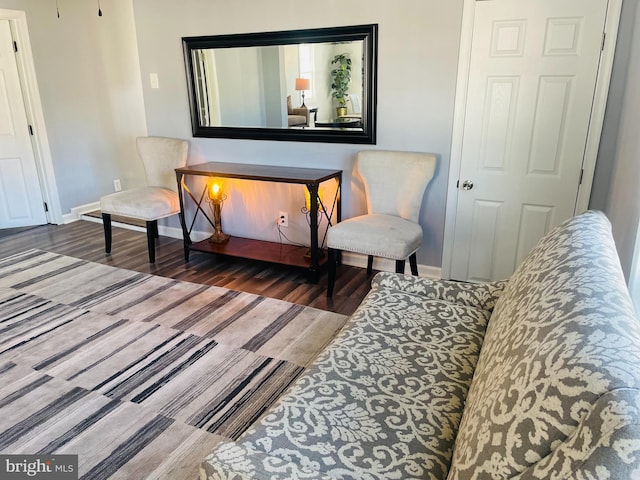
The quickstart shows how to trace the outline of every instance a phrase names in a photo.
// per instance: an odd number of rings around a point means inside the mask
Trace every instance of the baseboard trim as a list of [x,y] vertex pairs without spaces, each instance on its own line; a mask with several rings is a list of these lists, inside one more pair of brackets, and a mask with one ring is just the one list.
[[[367,264],[367,256],[362,254],[347,252],[342,252],[342,263],[348,265],[362,268],[366,268]],[[418,264],[418,272],[420,277],[436,279],[440,279],[442,271],[440,267]],[[374,257],[373,269],[379,271],[395,272],[395,261],[390,259]],[[410,269],[408,261],[405,267],[405,273],[410,274]]]
[[[182,229],[160,225],[158,227],[158,234],[164,236],[181,240],[183,239],[182,233]],[[112,221],[112,227],[118,227],[144,233],[146,232],[146,228],[140,226],[128,224],[116,221]],[[205,232],[193,231],[191,234],[192,241],[197,242],[210,237],[212,233]],[[79,215],[76,219],[71,221],[83,220],[103,224],[102,219],[96,217],[84,215]],[[94,209],[86,210],[82,213],[86,213],[97,210],[95,208]]]
[[95,202],[71,208],[70,213],[62,215],[62,220],[63,224],[71,223],[79,220],[84,213],[88,213],[100,209],[100,201]]

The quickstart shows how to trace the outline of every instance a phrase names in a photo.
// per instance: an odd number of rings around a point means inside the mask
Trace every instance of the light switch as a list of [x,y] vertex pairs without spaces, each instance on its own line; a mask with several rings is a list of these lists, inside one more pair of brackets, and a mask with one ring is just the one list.
[[159,82],[157,73],[150,73],[150,85],[152,89],[158,89],[159,87]]

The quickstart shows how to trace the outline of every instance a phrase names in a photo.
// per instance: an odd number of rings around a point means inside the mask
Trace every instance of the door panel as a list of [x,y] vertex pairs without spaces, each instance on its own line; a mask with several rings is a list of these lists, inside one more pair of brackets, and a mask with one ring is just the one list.
[[37,169],[29,132],[27,119],[15,55],[9,20],[0,20],[0,187],[0,229],[42,224],[46,223],[46,217]]
[[[486,0],[476,2],[464,129],[453,251],[450,276],[458,280],[487,281],[508,277],[541,237],[553,227],[574,214],[598,70],[607,1],[602,0]],[[473,182],[473,189],[461,189],[465,179]]]
[[495,236],[497,230],[499,226],[499,220],[503,206],[502,202],[479,200],[475,202],[473,214],[472,235],[471,243],[476,247],[472,255],[469,259],[469,273],[470,280],[481,281],[492,276],[493,265],[495,261],[497,240]]
[[4,205],[6,217],[11,224],[20,223],[21,220],[30,218],[29,199],[29,193],[22,166],[21,160],[17,158],[4,158],[0,160],[0,178],[2,189],[2,204]]
[[522,211],[520,216],[520,220],[517,249],[516,250],[516,265],[522,261],[535,245],[538,239],[545,235],[550,229],[554,211],[554,207],[541,205],[525,205],[522,206]]

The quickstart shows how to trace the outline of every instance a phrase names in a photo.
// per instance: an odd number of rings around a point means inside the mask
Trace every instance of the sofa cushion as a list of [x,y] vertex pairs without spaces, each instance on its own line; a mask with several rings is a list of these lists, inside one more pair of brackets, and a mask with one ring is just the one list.
[[[214,479],[235,480],[272,480],[276,478],[315,480],[332,480],[319,472],[282,459],[283,458],[274,457],[230,441],[226,441],[219,445],[215,452],[208,456],[202,464],[200,470],[200,480]],[[268,464],[268,468],[263,467]]]
[[441,280],[434,280],[407,275],[401,275],[384,272],[380,272],[374,277],[372,284],[373,288],[382,288],[416,294],[432,299],[442,300],[451,303],[469,306],[488,311],[493,311],[496,302],[502,293],[507,283],[506,281],[499,281],[481,284]]
[[[485,478],[506,479],[527,471],[527,478],[631,478],[615,476],[616,462],[624,462],[624,455],[638,466],[640,460],[639,429],[637,419],[615,434],[621,436],[619,445],[608,444],[606,433],[623,407],[618,403],[596,415],[598,400],[614,390],[640,387],[640,326],[630,301],[607,220],[602,213],[588,212],[566,222],[541,240],[513,275],[497,302],[489,324],[458,434],[449,479]],[[609,448],[608,464],[589,463],[585,452],[592,451],[602,455]],[[572,474],[580,466],[587,469],[582,477]],[[624,441],[630,429],[635,432]]]
[[[500,286],[469,286],[462,298],[483,298],[471,304],[456,303],[456,295],[450,294],[450,301],[438,299],[439,293],[450,290],[434,282],[421,283],[408,276],[392,274],[380,274],[374,278],[372,289],[341,333],[304,374],[255,427],[238,440],[242,448],[251,455],[243,455],[243,460],[251,463],[248,470],[272,473],[274,478],[313,478],[318,475],[342,479],[445,479],[450,462],[454,440],[490,313],[490,309],[500,291]],[[229,455],[217,451],[209,457],[204,468],[218,472],[209,478],[237,478],[220,472],[237,470],[238,458],[230,462]],[[279,471],[282,465],[289,465],[286,475]],[[269,459],[279,458],[284,462],[276,465]],[[294,475],[290,464],[299,466]]]

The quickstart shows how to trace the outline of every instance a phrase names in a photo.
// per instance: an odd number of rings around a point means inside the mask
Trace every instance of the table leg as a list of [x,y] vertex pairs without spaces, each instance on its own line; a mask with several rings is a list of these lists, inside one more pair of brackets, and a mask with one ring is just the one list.
[[307,186],[310,197],[310,265],[311,281],[316,284],[319,280],[320,273],[319,266],[319,261],[320,253],[318,247],[318,184],[308,184]]
[[189,248],[192,243],[190,237],[186,224],[185,212],[184,205],[184,199],[182,183],[184,176],[182,173],[176,172],[176,178],[178,186],[178,191],[180,210],[179,216],[183,235],[183,246],[184,250],[185,262],[189,262]]

